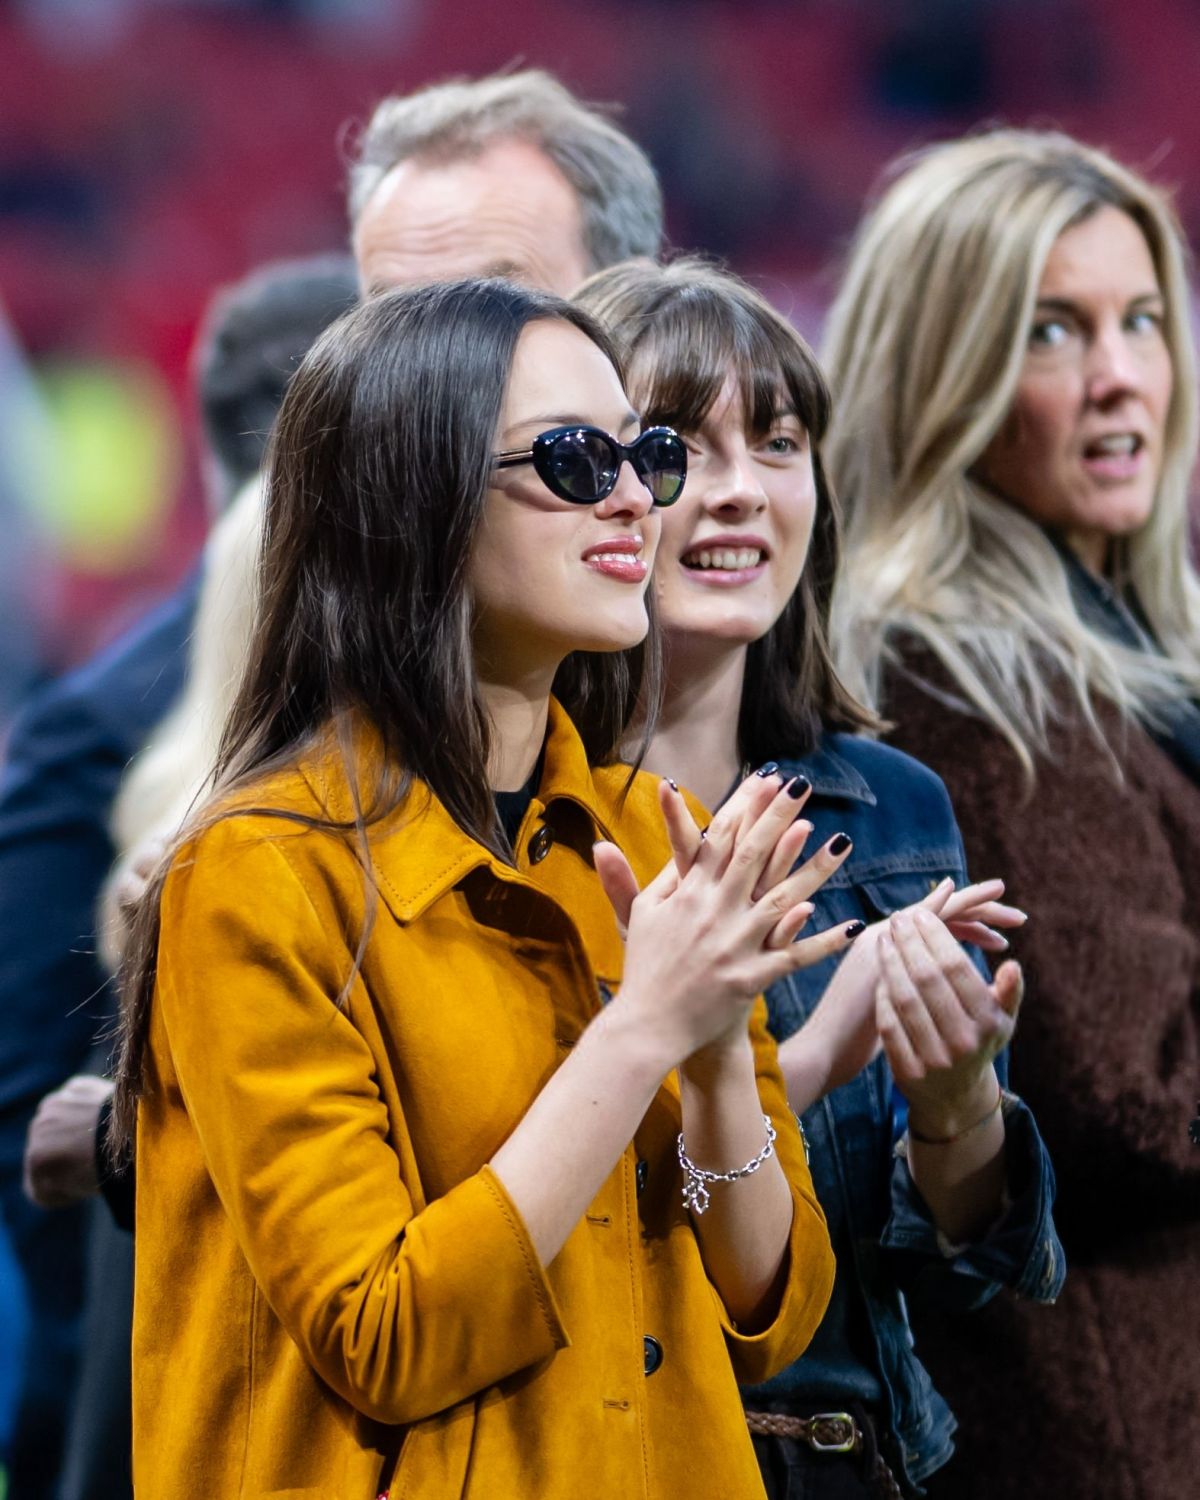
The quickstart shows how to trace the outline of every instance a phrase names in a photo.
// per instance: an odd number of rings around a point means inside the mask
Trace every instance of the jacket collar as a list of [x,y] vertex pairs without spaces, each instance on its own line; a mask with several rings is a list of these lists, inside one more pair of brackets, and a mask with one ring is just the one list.
[[826,736],[811,753],[788,763],[801,771],[809,780],[816,795],[859,801],[874,807],[878,800],[866,780],[848,760],[833,749]]
[[[369,829],[372,869],[381,897],[397,920],[410,923],[475,869],[487,868],[500,881],[526,885],[528,878],[468,836],[458,825],[426,784],[417,780],[401,808]],[[583,810],[592,825],[589,845],[598,838],[612,838],[614,810],[594,782],[584,746],[572,721],[559,703],[551,697],[541,781],[531,803],[531,812],[539,818],[556,802],[568,802]],[[348,786],[331,756],[305,768],[307,778],[331,817],[351,819],[353,815]],[[379,762],[378,740],[370,728],[361,728],[356,738],[360,774]]]

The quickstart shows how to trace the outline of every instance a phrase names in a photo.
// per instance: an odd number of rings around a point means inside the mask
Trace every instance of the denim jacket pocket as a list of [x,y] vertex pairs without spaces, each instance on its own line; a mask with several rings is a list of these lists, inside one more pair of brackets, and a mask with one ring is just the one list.
[[904,908],[918,903],[935,890],[942,880],[948,877],[961,884],[964,878],[961,862],[955,852],[948,850],[928,863],[923,857],[919,868],[901,868],[860,879],[858,885],[864,904],[868,905],[877,918],[887,917]]

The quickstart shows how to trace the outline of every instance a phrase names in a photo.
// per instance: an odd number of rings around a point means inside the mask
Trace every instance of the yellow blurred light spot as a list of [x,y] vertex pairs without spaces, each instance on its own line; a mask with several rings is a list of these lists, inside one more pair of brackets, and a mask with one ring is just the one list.
[[178,416],[170,393],[157,371],[144,363],[66,363],[42,368],[37,379],[50,425],[53,450],[42,493],[39,519],[67,565],[92,572],[121,573],[150,560],[161,543],[163,523],[174,501],[180,473],[181,445]]

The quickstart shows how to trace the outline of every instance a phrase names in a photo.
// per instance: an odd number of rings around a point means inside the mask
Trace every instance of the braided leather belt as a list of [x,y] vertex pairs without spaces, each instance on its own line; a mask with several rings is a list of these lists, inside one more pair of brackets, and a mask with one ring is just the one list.
[[[759,1412],[747,1410],[745,1414],[748,1427],[752,1434],[800,1440],[817,1453],[841,1454],[861,1452],[867,1445],[858,1423],[852,1414],[845,1412],[828,1412],[802,1417],[781,1413]],[[904,1500],[903,1493],[893,1472],[877,1450],[872,1477],[882,1500]]]
[[746,1419],[750,1432],[760,1435],[783,1437],[803,1441],[815,1451],[844,1453],[859,1451],[863,1445],[862,1434],[853,1416],[844,1412],[819,1413],[811,1417],[801,1417],[778,1413],[746,1411]]

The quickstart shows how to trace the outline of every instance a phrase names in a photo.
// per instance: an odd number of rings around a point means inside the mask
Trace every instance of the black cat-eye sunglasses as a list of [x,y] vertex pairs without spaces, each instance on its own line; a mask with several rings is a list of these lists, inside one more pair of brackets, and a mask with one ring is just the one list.
[[495,466],[501,468],[531,463],[551,493],[570,503],[588,505],[598,503],[614,491],[621,466],[628,461],[657,507],[673,505],[682,491],[687,471],[687,453],[683,441],[670,427],[656,427],[646,430],[628,446],[620,443],[604,430],[592,426],[574,425],[553,428],[536,436],[528,449],[502,452],[494,456]]

